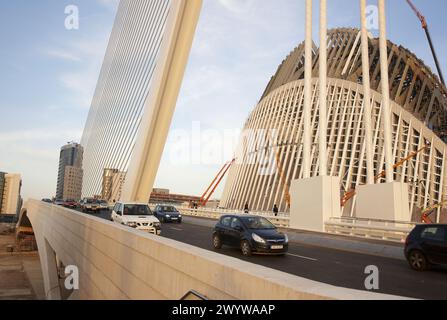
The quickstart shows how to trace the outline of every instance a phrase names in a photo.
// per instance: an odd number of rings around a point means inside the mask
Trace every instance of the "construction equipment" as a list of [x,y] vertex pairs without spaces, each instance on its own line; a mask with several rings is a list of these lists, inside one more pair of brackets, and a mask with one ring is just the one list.
[[282,163],[281,165],[279,150],[276,154],[276,163],[278,171],[280,175],[280,183],[282,184],[284,191],[284,195],[287,206],[290,210],[291,203],[290,192],[289,185],[288,187],[286,176],[282,167]]
[[447,206],[447,201],[443,201],[443,202],[435,204],[423,210],[422,213],[421,222],[423,223],[430,224],[434,223],[429,219],[430,215],[434,213],[436,209],[441,208],[445,206]]
[[214,193],[217,188],[218,187],[228,171],[235,162],[236,158],[231,161],[226,163],[218,173],[212,182],[203,194],[200,199],[198,204],[203,207],[207,204],[209,200]]
[[[394,165],[393,168],[394,169],[400,168],[402,166],[407,162],[411,160],[421,153],[428,149],[431,145],[431,143],[427,141],[425,145],[420,149],[412,153],[407,157],[401,160]],[[341,200],[341,207],[344,207],[348,201],[352,199],[357,193],[356,189],[352,189],[344,194]],[[382,172],[375,176],[374,180],[376,184],[381,178],[382,178],[386,176],[386,171],[382,171]]]
[[414,12],[421,22],[423,28],[426,34],[432,54],[436,65],[440,80],[445,87],[445,83],[441,68],[439,63],[431,36],[429,30],[426,18],[425,18],[412,2],[411,0],[406,0]]
[[[397,169],[410,160],[416,157],[418,154],[423,152],[430,147],[431,144],[429,142],[425,142],[427,143],[420,149],[412,153],[407,157],[403,159],[397,163],[393,166],[393,169]],[[386,171],[383,171],[380,173],[374,178],[376,184],[382,177],[383,179],[386,175]]]

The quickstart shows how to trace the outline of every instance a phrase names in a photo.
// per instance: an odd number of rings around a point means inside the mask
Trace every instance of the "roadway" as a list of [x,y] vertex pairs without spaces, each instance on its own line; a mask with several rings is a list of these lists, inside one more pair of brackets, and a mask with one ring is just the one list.
[[[225,247],[217,251],[219,253],[305,278],[337,286],[361,290],[366,290],[364,283],[367,276],[364,269],[368,266],[373,265],[379,267],[380,277],[379,288],[376,292],[421,299],[447,299],[447,269],[439,268],[421,273],[411,270],[406,261],[390,258],[307,245],[307,244],[290,242],[289,247],[289,253],[284,257],[272,256],[254,256],[246,258],[236,249]],[[162,224],[162,236],[168,238],[199,247],[206,250],[214,251],[211,240],[212,226],[194,224],[194,219],[187,219],[181,224]],[[110,220],[110,213],[105,212],[95,216]]]

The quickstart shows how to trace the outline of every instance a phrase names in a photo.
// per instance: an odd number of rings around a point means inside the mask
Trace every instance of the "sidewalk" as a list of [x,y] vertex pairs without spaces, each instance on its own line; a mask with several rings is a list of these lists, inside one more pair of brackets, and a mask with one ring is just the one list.
[[[359,253],[363,254],[372,255],[401,260],[406,260],[403,251],[403,244],[385,241],[360,238],[356,238],[344,236],[298,230],[286,229],[280,229],[289,236],[289,242],[311,246],[321,247],[339,250]],[[184,216],[182,220],[186,223],[207,227],[214,227],[216,223],[216,220],[201,218]]]

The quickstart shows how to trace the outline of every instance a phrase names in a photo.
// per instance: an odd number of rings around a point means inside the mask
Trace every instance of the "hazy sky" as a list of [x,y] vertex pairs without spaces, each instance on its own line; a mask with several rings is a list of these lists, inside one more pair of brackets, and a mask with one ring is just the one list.
[[[23,196],[38,198],[54,196],[56,187],[59,148],[68,141],[79,141],[81,136],[115,16],[118,0],[13,0],[0,0],[0,125],[0,171],[21,173],[23,177]],[[204,131],[215,128],[219,134],[240,129],[261,95],[277,67],[290,51],[303,40],[304,18],[304,0],[205,0],[203,9],[172,127],[173,132],[189,133],[199,126]],[[156,184],[180,193],[199,195],[210,182],[222,164],[189,164],[176,162],[172,147],[175,137],[170,135]],[[421,25],[403,0],[388,0],[388,33],[389,39],[408,48],[433,68],[432,58]],[[447,74],[447,41],[445,16],[447,0],[413,0],[427,17],[442,66]],[[329,27],[359,27],[358,0],[329,0]],[[64,28],[65,7],[71,4],[77,5],[80,11],[80,29],[69,31]],[[318,31],[318,1],[314,0],[315,5],[315,39]],[[210,146],[204,139],[201,144],[203,153]],[[222,163],[232,157],[228,154],[220,158]]]

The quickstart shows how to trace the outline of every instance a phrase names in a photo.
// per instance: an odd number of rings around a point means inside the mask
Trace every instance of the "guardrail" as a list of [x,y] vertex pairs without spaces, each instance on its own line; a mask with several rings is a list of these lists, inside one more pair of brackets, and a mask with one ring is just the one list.
[[[370,219],[343,217],[341,218],[332,218],[325,223],[325,229],[327,233],[381,240],[396,242],[404,242],[409,233],[414,227],[416,223],[400,221],[393,221],[374,219]],[[223,215],[228,214],[244,214],[244,212],[239,210],[232,210],[212,208],[202,208],[194,209],[187,207],[178,207],[178,210],[185,216],[205,218],[217,220]],[[276,216],[269,212],[250,212],[250,214],[266,217],[274,224],[278,227],[285,228],[289,228],[290,219],[288,214],[281,213]]]
[[[243,211],[219,209],[205,208],[194,209],[185,207],[179,207],[178,209],[184,216],[188,216],[206,218],[218,220],[222,215],[235,214],[245,214]],[[270,213],[266,212],[248,212],[252,215],[262,216],[270,220],[274,224],[278,227],[285,227],[285,228],[289,227],[289,222],[290,218],[284,214],[278,214],[278,216],[275,216]]]
[[377,220],[371,219],[349,218],[332,218],[325,223],[327,233],[338,234],[359,237],[398,242],[404,242],[410,231],[415,227],[416,223],[397,221]]

